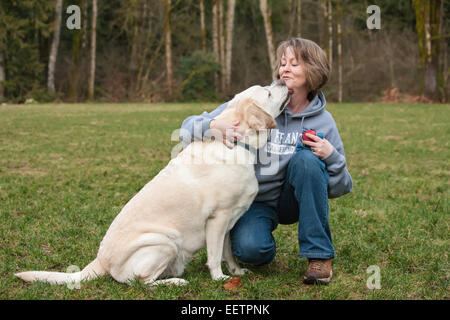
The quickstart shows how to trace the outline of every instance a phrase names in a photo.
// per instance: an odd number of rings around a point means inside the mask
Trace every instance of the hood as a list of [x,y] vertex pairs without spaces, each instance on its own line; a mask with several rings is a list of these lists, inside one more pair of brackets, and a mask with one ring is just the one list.
[[304,118],[317,115],[318,114],[324,110],[326,105],[326,100],[324,94],[321,92],[319,92],[304,110],[297,114],[293,115],[290,109],[287,108],[283,111],[293,118]]

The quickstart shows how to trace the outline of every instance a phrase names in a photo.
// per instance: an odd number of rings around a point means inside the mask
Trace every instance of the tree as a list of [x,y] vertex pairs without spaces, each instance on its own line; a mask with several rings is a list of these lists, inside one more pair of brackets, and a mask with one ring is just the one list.
[[3,52],[1,50],[0,53],[0,100],[1,102],[4,98],[4,83],[5,79],[4,64]]
[[82,41],[82,45],[81,45],[83,52],[86,48],[87,44],[88,40],[87,41],[88,27],[88,6],[86,2],[90,0],[82,0],[82,3],[81,1],[83,11],[82,14],[82,24],[84,27],[83,26]]
[[[318,0],[256,1],[206,0],[119,0],[97,1],[98,11],[96,32],[91,31],[93,6],[93,0],[73,0],[67,3],[61,0],[36,1],[32,0],[0,1],[0,94],[4,100],[21,103],[30,97],[43,103],[55,97],[50,93],[55,86],[65,101],[81,101],[85,98],[92,98],[113,101],[161,101],[175,98],[184,80],[179,78],[180,63],[184,58],[193,57],[195,52],[212,50],[221,69],[213,68],[200,74],[222,96],[258,83],[262,84],[270,77],[268,65],[273,63],[271,44],[293,36],[303,36],[318,43],[327,54],[334,72],[328,83],[327,97],[330,101],[353,100],[377,100],[383,91],[395,85],[401,92],[417,95],[426,91],[427,96],[443,100],[450,92],[447,85],[448,73],[448,18],[450,11],[450,1],[436,0],[377,0],[372,3],[382,6],[382,32],[367,29],[367,8],[371,1]],[[80,19],[72,25],[82,24],[79,30],[65,27],[74,15],[64,10],[73,4],[78,5]],[[58,46],[56,4],[62,3],[62,15]],[[95,46],[90,39],[95,33]],[[196,74],[192,81],[200,79]]]
[[331,69],[332,65],[332,57],[333,39],[332,16],[332,5],[331,0],[320,0],[320,6],[322,10],[322,18],[323,16],[322,25],[322,48],[325,50]]
[[332,10],[332,4],[331,0],[328,0],[328,14],[327,12],[328,20],[328,39],[329,43],[328,48],[328,58],[330,66],[330,68],[332,68],[333,56],[333,26],[332,19],[333,15]]
[[4,78],[4,81],[0,80],[0,86],[5,99],[15,102],[23,102],[27,98],[31,97],[36,98],[35,95],[38,91],[44,95],[47,90],[47,76],[46,67],[48,64],[50,37],[52,30],[51,25],[51,21],[54,15],[55,6],[55,2],[43,1],[21,0],[23,1],[0,1],[0,57],[1,72],[0,78]]
[[302,16],[301,18],[302,12],[302,0],[298,0],[297,3],[297,37],[301,37],[302,31]]
[[343,73],[342,66],[343,62],[342,55],[342,0],[338,0],[337,3],[337,39],[338,67],[338,102],[342,102],[343,96],[343,86],[342,71]]
[[[134,99],[149,98],[152,94],[149,88],[151,85],[150,79],[155,68],[159,62],[163,70],[167,66],[164,62],[159,61],[162,55],[166,41],[165,34],[165,2],[157,0],[152,5],[149,0],[144,1],[140,0],[135,0],[127,2],[121,2],[114,15],[115,19],[112,19],[114,29],[118,28],[125,37],[124,45],[126,46],[125,57],[130,57],[125,60],[127,65],[127,70],[130,78],[123,82],[127,85],[124,90],[129,98]],[[168,75],[161,70],[158,73],[159,77],[165,77]],[[104,2],[102,6],[107,7],[108,2]]]
[[218,24],[219,34],[219,55],[221,67],[221,75],[220,79],[221,85],[221,89],[222,93],[224,93],[226,89],[226,77],[227,69],[225,55],[225,41],[224,22],[223,24],[224,17],[223,10],[224,12],[223,5],[223,0],[217,0],[219,20]]
[[168,92],[171,97],[173,90],[173,70],[172,66],[171,33],[170,17],[171,13],[171,0],[165,0],[164,12],[165,38],[165,50],[166,66],[167,86]]
[[94,87],[95,79],[96,57],[96,36],[97,14],[97,0],[93,0],[92,3],[92,10],[91,45],[90,60],[89,79],[88,96],[88,100],[92,101],[94,98]]
[[[68,99],[71,101],[78,101],[80,71],[81,49],[80,51],[81,45],[81,38],[83,30],[82,31],[83,25],[81,29],[74,29],[70,31],[73,33],[72,42],[72,60],[70,74],[69,84]],[[75,3],[78,5],[86,5],[83,3],[80,0]]]
[[301,32],[302,16],[301,18],[302,12],[302,0],[289,0],[288,6],[289,10],[289,27],[288,36],[289,38],[294,37],[301,37]]
[[50,93],[55,93],[55,78],[54,80],[55,67],[57,56],[60,38],[61,23],[62,11],[62,0],[57,0],[56,3],[55,14],[54,31],[52,44],[49,59],[48,67],[48,71],[47,88]]
[[[273,41],[273,37],[271,19],[271,14],[270,9],[268,5],[267,0],[260,0],[259,2],[260,8],[264,21],[265,30],[267,46],[268,53],[270,64],[272,75],[275,67],[275,51]],[[275,76],[273,74],[273,80],[275,80]]]
[[444,4],[444,0],[441,0],[440,7],[440,19],[439,30],[440,40],[439,45],[441,57],[440,55],[439,60],[439,65],[438,70],[441,70],[440,78],[441,86],[440,84],[441,100],[442,102],[446,102],[448,98],[448,93],[445,89],[449,87],[447,86],[448,80],[448,60],[447,56],[448,46],[445,41],[444,30],[444,24],[446,20],[444,18],[445,13]]
[[202,45],[202,51],[205,52],[206,52],[206,34],[205,19],[205,15],[204,0],[200,0],[200,23],[201,27]]
[[418,38],[419,49],[424,78],[423,79],[425,97],[436,100],[439,96],[438,83],[440,79],[439,64],[440,46],[439,46],[441,36],[439,32],[440,20],[441,16],[440,11],[442,10],[440,0],[413,0],[413,4],[416,16],[416,27]]
[[[213,47],[213,51],[215,58],[217,62],[220,62],[219,44],[218,25],[218,0],[213,0],[212,15],[212,33]],[[218,91],[219,85],[219,74],[217,71],[214,76],[215,84],[216,91]]]
[[227,31],[226,42],[226,59],[225,64],[226,62],[225,78],[226,90],[229,91],[231,86],[231,70],[232,52],[233,34],[234,22],[235,4],[235,0],[228,0],[227,23],[226,27]]

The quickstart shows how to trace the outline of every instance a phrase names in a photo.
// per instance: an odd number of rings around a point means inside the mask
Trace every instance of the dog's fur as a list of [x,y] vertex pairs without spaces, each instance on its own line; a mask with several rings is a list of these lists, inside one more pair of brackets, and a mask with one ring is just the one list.
[[[255,155],[239,144],[231,149],[225,146],[220,139],[205,141],[195,141],[190,144],[133,197],[115,218],[102,241],[96,258],[79,273],[68,273],[33,271],[19,273],[15,275],[26,281],[40,281],[58,284],[77,282],[92,279],[108,273],[119,282],[128,283],[136,278],[150,285],[169,283],[180,285],[187,282],[179,277],[183,272],[186,264],[195,253],[206,245],[208,265],[213,280],[219,280],[229,278],[222,273],[221,262],[224,258],[230,272],[239,275],[244,274],[247,270],[239,267],[232,254],[229,232],[241,215],[248,209],[257,193],[258,186],[253,167]],[[267,130],[276,126],[274,119],[279,114],[289,98],[288,91],[284,84],[279,82],[269,87],[254,86],[236,95],[225,110],[216,119],[231,121],[238,120],[245,131],[244,141],[256,150],[267,142]],[[156,280],[169,277],[173,278]]]

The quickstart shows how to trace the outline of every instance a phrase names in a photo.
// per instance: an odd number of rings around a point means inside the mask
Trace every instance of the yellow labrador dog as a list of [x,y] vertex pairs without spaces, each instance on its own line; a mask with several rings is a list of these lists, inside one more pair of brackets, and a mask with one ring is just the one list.
[[220,280],[229,278],[222,273],[221,260],[225,261],[231,274],[243,275],[247,270],[239,267],[232,254],[229,232],[241,215],[248,209],[257,193],[258,187],[253,165],[256,155],[250,150],[262,147],[267,141],[268,129],[276,127],[274,119],[279,115],[289,99],[288,90],[283,82],[277,82],[268,87],[254,86],[236,95],[230,102],[227,108],[216,118],[230,121],[239,120],[245,131],[243,142],[230,149],[222,143],[222,139],[192,142],[132,198],[115,218],[103,239],[95,259],[79,273],[67,273],[38,271],[18,272],[16,276],[26,281],[41,281],[56,284],[75,283],[85,280],[89,280],[108,273],[117,281],[127,283],[136,278],[149,285],[168,284],[184,285],[188,282],[177,277],[182,275],[185,265],[197,251],[207,246],[207,263],[213,280]]

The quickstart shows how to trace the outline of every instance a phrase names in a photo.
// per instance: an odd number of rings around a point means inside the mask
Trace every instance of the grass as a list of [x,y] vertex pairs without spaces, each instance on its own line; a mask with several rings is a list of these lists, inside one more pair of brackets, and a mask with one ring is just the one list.
[[[191,283],[184,287],[161,287],[151,290],[137,282],[130,286],[117,283],[109,275],[83,284],[79,290],[39,283],[25,283],[14,277],[12,273],[28,270],[45,270],[64,271],[71,265],[83,267],[95,257],[99,244],[111,222],[124,204],[169,162],[171,149],[179,143],[171,140],[171,134],[187,116],[214,108],[211,104],[108,104],[12,105],[0,106],[0,299],[449,299],[449,177],[450,105],[352,103],[348,104],[331,104],[328,108],[337,122],[346,151],[349,170],[354,180],[354,191],[349,195],[330,201],[330,224],[337,256],[333,263],[334,278],[330,286],[307,286],[301,283],[307,264],[306,259],[298,259],[297,225],[279,226],[274,233],[277,243],[277,257],[271,264],[261,267],[249,267],[254,273],[242,277],[242,287],[232,291],[224,290],[222,282],[211,281],[206,265],[206,251],[200,251],[188,265],[184,277]],[[381,290],[369,290],[365,283],[370,276],[366,271],[370,265],[379,265],[381,276]]]

